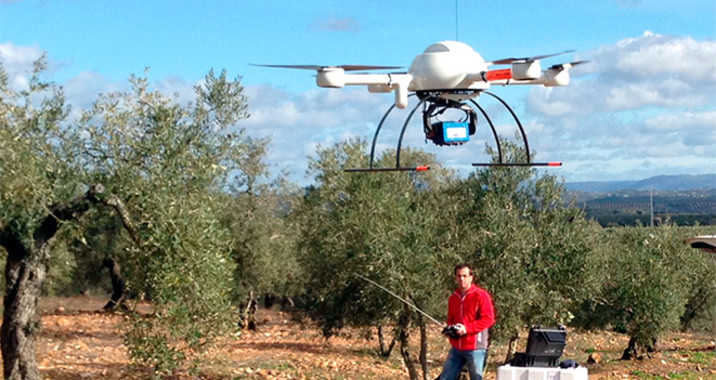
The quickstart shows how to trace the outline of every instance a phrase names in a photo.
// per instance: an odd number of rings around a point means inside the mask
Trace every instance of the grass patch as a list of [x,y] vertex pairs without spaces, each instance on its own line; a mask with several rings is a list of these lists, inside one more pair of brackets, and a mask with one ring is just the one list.
[[635,378],[649,380],[697,380],[704,379],[703,375],[701,374],[690,371],[671,372],[665,376],[652,374],[642,370],[635,370],[630,373]]
[[691,351],[687,362],[702,365],[707,365],[714,364],[714,361],[716,361],[716,352],[710,351],[712,352],[696,351]]

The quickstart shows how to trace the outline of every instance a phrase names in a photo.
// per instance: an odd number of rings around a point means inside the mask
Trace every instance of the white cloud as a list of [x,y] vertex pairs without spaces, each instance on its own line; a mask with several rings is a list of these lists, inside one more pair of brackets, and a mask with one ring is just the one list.
[[355,19],[351,18],[327,18],[314,21],[310,26],[311,30],[312,29],[327,31],[356,32],[360,30],[360,25]]
[[19,46],[9,42],[0,45],[0,64],[8,76],[8,83],[12,89],[19,90],[27,88],[29,81],[29,76],[32,70],[33,64],[36,60],[42,56],[43,52],[39,48],[30,46]]
[[179,103],[185,104],[195,99],[195,93],[194,86],[198,83],[192,83],[178,77],[166,77],[154,83],[154,88],[167,96],[175,97]]
[[716,41],[706,40],[701,41],[681,36],[666,36],[645,32],[642,36],[626,39],[584,54],[591,62],[573,69],[573,81],[568,87],[534,88],[528,93],[526,118],[529,125],[544,125],[541,133],[532,133],[530,143],[542,153],[565,161],[564,174],[569,180],[639,178],[655,174],[696,173],[712,172],[716,164],[713,148],[716,144],[716,104],[713,99],[716,89]]
[[363,88],[352,88],[339,90],[321,89],[313,89],[299,94],[288,92],[268,85],[247,87],[246,92],[249,98],[249,108],[250,118],[240,122],[239,126],[246,128],[249,134],[272,138],[268,160],[279,169],[288,169],[296,180],[302,180],[307,166],[307,157],[313,154],[317,145],[327,146],[351,137],[360,136],[367,138],[372,134],[382,114],[389,105],[384,97],[369,93]]
[[592,52],[585,53],[591,63],[575,67],[572,71],[575,80],[566,88],[533,88],[528,97],[528,107],[531,111],[549,116],[638,109],[649,106],[670,107],[689,107],[711,105],[716,88],[716,41],[697,41],[690,37],[663,36],[646,31],[642,36],[622,40],[613,45],[604,46]]
[[6,43],[0,45],[0,60],[2,60],[3,64],[12,67],[25,67],[30,65],[42,55],[42,51],[36,47],[24,46],[17,46],[10,42]]
[[599,49],[594,59],[607,63],[615,72],[652,79],[659,78],[679,78],[689,83],[702,82],[716,82],[716,41],[696,41],[689,37],[671,37],[645,32],[641,37],[622,40],[616,46]]
[[703,131],[708,131],[716,133],[716,110],[700,112],[685,112],[660,115],[647,119],[645,122],[646,127],[657,129],[675,130],[696,129]]

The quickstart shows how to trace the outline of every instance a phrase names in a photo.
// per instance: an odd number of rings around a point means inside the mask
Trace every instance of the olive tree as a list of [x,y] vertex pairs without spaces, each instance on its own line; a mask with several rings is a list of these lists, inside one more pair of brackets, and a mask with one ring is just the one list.
[[654,350],[659,337],[666,331],[677,328],[694,289],[700,287],[713,287],[713,280],[698,284],[704,277],[699,273],[708,272],[713,273],[714,264],[698,251],[691,249],[682,242],[688,236],[674,225],[667,223],[657,227],[638,227],[609,229],[604,231],[601,243],[610,249],[604,256],[603,281],[601,291],[590,298],[586,312],[593,317],[588,321],[592,327],[611,327],[630,336],[630,340],[622,355],[623,359],[639,358]]
[[244,304],[242,319],[246,327],[255,328],[254,312],[258,297],[263,296],[266,305],[270,307],[275,299],[280,298],[289,305],[293,303],[293,298],[301,292],[303,280],[295,251],[295,243],[298,227],[291,217],[302,193],[300,189],[285,180],[282,175],[269,183],[265,171],[258,182],[247,177],[242,186],[234,188],[226,195],[224,213],[222,217],[223,222],[231,232],[233,239],[231,256],[236,264],[236,272],[233,289],[235,299]]
[[9,87],[6,74],[0,69],[0,178],[0,244],[6,253],[6,287],[2,331],[2,346],[5,378],[39,379],[34,350],[34,338],[39,328],[36,305],[59,232],[69,230],[79,239],[99,206],[112,210],[123,226],[121,250],[112,253],[124,264],[130,289],[137,293],[151,294],[154,310],[150,318],[136,318],[126,338],[132,356],[137,362],[150,365],[161,372],[167,372],[181,365],[181,359],[233,324],[231,298],[234,268],[230,255],[233,238],[220,219],[223,206],[220,200],[233,173],[241,171],[240,162],[252,149],[242,130],[234,124],[247,116],[246,101],[239,79],[228,80],[224,71],[219,76],[211,72],[196,87],[194,102],[187,104],[149,89],[147,78],[131,77],[131,90],[103,95],[77,120],[69,120],[61,88],[41,80],[44,58],[35,63],[27,88],[17,90]]
[[[184,357],[232,325],[232,285],[235,266],[230,256],[233,238],[222,221],[225,189],[236,173],[242,170],[240,163],[253,150],[250,142],[236,125],[237,121],[248,116],[246,100],[239,79],[229,80],[224,72],[218,75],[210,71],[195,88],[195,100],[187,105],[150,89],[146,78],[130,77],[131,91],[103,95],[83,115],[77,135],[78,149],[88,176],[95,182],[104,183],[112,196],[102,201],[115,209],[124,226],[126,247],[119,258],[126,270],[128,288],[136,293],[150,294],[155,309],[152,318],[138,318],[126,337],[132,358],[140,363],[149,364],[161,371],[171,371],[182,363]],[[184,343],[190,350],[180,350]]]
[[101,188],[85,186],[82,182],[77,161],[69,150],[65,121],[69,108],[65,105],[63,93],[59,87],[41,80],[41,74],[46,66],[44,56],[35,62],[27,88],[13,89],[8,84],[7,76],[0,65],[0,179],[0,244],[6,252],[4,309],[1,335],[4,376],[8,379],[39,379],[35,353],[35,339],[39,326],[37,303],[48,269],[48,265],[57,233],[66,222],[75,220],[88,211],[96,201]]
[[[362,279],[358,275],[371,279],[390,289],[424,310],[437,315],[443,315],[447,292],[436,291],[434,279],[450,276],[453,260],[440,259],[446,254],[437,243],[435,236],[442,230],[443,219],[438,207],[443,198],[434,196],[449,180],[449,173],[441,170],[415,175],[404,173],[345,173],[342,168],[368,165],[364,141],[353,140],[325,148],[319,148],[309,167],[316,176],[316,185],[307,193],[301,213],[302,227],[299,245],[302,260],[307,276],[307,291],[312,303],[308,306],[327,336],[346,325],[361,326],[394,326],[399,348],[411,379],[417,379],[419,374],[413,363],[415,357],[409,345],[410,326],[418,326],[421,331],[421,346],[418,356],[421,360],[423,377],[427,376],[427,352],[426,329],[430,322],[380,289]],[[405,150],[403,154],[406,164],[434,164],[434,158],[422,152]],[[394,152],[387,152],[378,161],[378,165],[387,165]]]

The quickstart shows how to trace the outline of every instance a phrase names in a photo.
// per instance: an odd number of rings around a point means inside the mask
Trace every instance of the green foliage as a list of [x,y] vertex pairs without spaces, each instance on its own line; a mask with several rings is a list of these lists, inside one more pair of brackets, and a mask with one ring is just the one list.
[[[68,289],[76,288],[74,283],[77,280],[73,275],[77,269],[77,263],[75,257],[61,239],[55,243],[52,249],[45,286],[43,288],[43,295],[51,296],[64,295],[68,295]],[[76,294],[76,290],[72,293]]]
[[168,375],[177,370],[186,357],[184,353],[170,344],[167,335],[161,332],[162,326],[156,326],[155,320],[139,318],[133,321],[132,328],[125,336],[124,342],[127,346],[132,348],[129,352],[130,357],[133,362],[142,365],[154,368],[156,376]]
[[[318,186],[310,190],[298,215],[301,227],[299,246],[302,264],[306,271],[308,295],[313,302],[309,307],[327,335],[345,325],[397,324],[405,311],[400,303],[379,289],[355,276],[361,274],[393,290],[431,313],[444,313],[445,292],[435,291],[435,281],[450,273],[453,263],[449,260],[441,260],[444,254],[436,236],[443,233],[441,218],[443,199],[436,195],[449,179],[449,173],[438,170],[422,175],[411,176],[404,173],[357,174],[343,172],[344,167],[368,166],[365,142],[354,140],[327,148],[320,148],[310,164],[310,170],[315,173]],[[405,150],[403,154],[406,166],[418,162],[432,164],[435,159],[425,153]],[[378,166],[387,165],[394,152],[388,152],[378,161]]]
[[[695,260],[692,267],[686,269],[691,273],[690,277],[693,285],[689,292],[684,314],[680,317],[681,329],[684,330],[709,331],[712,333],[716,333],[716,276],[713,275],[716,270],[716,259],[715,255],[700,251],[695,251],[701,253],[701,259]],[[714,233],[714,226],[698,226],[696,227],[679,227],[677,235],[685,239],[700,235],[709,235]]]
[[[664,331],[678,327],[680,318],[684,314],[685,307],[694,288],[702,286],[714,287],[713,277],[714,263],[702,253],[692,249],[682,242],[686,237],[682,230],[671,224],[666,224],[654,228],[640,227],[605,230],[601,243],[611,251],[605,257],[601,292],[590,300],[586,314],[591,326],[611,326],[626,333],[641,347],[650,347]],[[710,272],[711,276],[705,275]]]
[[[225,223],[227,192],[231,186],[248,189],[252,196],[261,197],[257,180],[265,173],[264,157],[266,140],[251,140],[235,123],[248,116],[246,100],[239,78],[230,81],[224,71],[217,76],[212,70],[195,88],[195,100],[187,105],[150,89],[146,78],[131,76],[131,91],[104,94],[77,120],[67,121],[68,112],[61,89],[39,80],[45,65],[42,58],[36,64],[27,88],[15,90],[8,87],[6,74],[0,70],[0,193],[0,227],[3,232],[21,237],[28,247],[33,233],[53,205],[85,192],[90,185],[100,184],[107,188],[100,201],[115,208],[91,209],[78,224],[61,230],[53,243],[46,292],[52,294],[99,283],[102,258],[113,257],[121,263],[130,293],[151,296],[155,312],[147,323],[135,323],[127,336],[131,354],[138,361],[163,371],[182,366],[183,350],[193,350],[233,327],[235,319],[231,298],[237,279],[245,274],[237,269],[233,254],[242,231],[234,231]],[[281,218],[276,216],[255,241],[269,241]],[[253,210],[263,211],[266,200],[261,198]],[[274,245],[269,244],[259,258],[267,258]],[[274,194],[269,202],[279,209],[279,196]],[[248,206],[241,204],[234,208],[240,215]],[[292,240],[281,239],[283,253]]]
[[186,105],[149,89],[146,78],[131,77],[132,90],[128,92],[103,95],[83,117],[75,138],[78,143],[75,148],[83,159],[88,177],[107,186],[109,194],[117,194],[125,204],[130,227],[123,243],[114,243],[124,251],[116,253],[128,280],[127,285],[131,292],[151,295],[155,308],[151,328],[136,322],[127,339],[133,356],[145,364],[156,360],[156,370],[163,370],[182,363],[167,364],[169,360],[182,359],[174,351],[201,345],[230,328],[234,319],[231,299],[234,265],[230,255],[233,240],[229,231],[220,221],[223,210],[223,190],[251,148],[251,144],[233,124],[247,115],[245,100],[239,80],[227,80],[225,71],[217,76],[211,71],[196,89],[196,101]]
[[79,236],[68,236],[64,239],[66,248],[72,259],[65,262],[53,262],[52,266],[53,270],[62,271],[64,264],[68,263],[72,266],[63,270],[68,273],[63,282],[63,276],[55,276],[62,282],[50,281],[49,285],[56,290],[57,294],[66,295],[74,295],[79,291],[97,294],[110,294],[112,290],[109,275],[109,269],[103,265],[103,261],[108,258],[117,258],[122,257],[122,253],[129,249],[127,242],[122,237],[122,223],[114,211],[108,208],[102,207],[91,210],[85,218]]
[[61,88],[42,80],[41,76],[46,66],[44,55],[35,62],[27,87],[17,90],[10,88],[6,82],[6,75],[0,65],[0,77],[5,79],[0,81],[0,179],[0,227],[27,240],[39,224],[40,220],[46,216],[51,205],[68,200],[82,190],[77,181],[77,163],[71,155],[67,155],[67,146],[65,122],[69,109],[64,103],[64,96]]
[[233,238],[231,255],[236,265],[236,271],[234,287],[234,297],[243,303],[252,294],[254,298],[261,295],[294,296],[302,292],[302,282],[301,270],[294,250],[297,225],[290,220],[289,216],[299,198],[299,190],[279,179],[272,183],[258,183],[254,181],[241,181],[248,184],[242,189],[237,189],[231,194],[226,195],[222,220],[229,229]]

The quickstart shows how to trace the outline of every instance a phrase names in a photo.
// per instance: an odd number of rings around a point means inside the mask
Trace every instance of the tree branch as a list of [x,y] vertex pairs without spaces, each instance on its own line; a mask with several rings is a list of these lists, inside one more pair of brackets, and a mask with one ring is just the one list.
[[140,240],[136,229],[131,219],[130,214],[123,201],[119,197],[114,194],[111,194],[104,199],[103,203],[111,207],[116,211],[119,216],[121,220],[123,225],[129,234],[131,239],[135,244],[140,245]]
[[[36,248],[41,246],[54,236],[59,228],[60,222],[75,218],[88,210],[91,204],[97,201],[97,195],[101,194],[105,189],[101,186],[92,186],[85,194],[81,195],[66,203],[52,205],[49,210],[49,214],[42,219],[39,227],[33,234],[33,242]],[[29,254],[28,249],[23,243],[21,236],[11,230],[4,222],[0,222],[0,245],[4,247],[12,259],[21,259]]]

